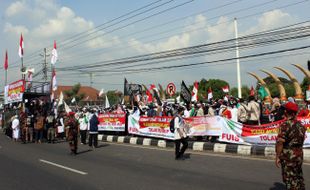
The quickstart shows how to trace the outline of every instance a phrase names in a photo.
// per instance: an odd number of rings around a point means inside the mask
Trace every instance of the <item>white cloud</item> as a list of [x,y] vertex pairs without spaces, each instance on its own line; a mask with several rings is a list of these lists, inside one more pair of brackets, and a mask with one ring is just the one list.
[[26,9],[26,5],[24,1],[23,2],[19,1],[13,3],[7,8],[5,13],[7,17],[12,17],[18,14],[20,14]]
[[274,11],[267,12],[257,19],[257,24],[252,27],[244,32],[243,34],[248,34],[255,33],[261,31],[267,30],[290,24],[296,22],[296,19],[292,16],[291,15],[280,10],[272,10]]
[[29,33],[28,27],[27,29],[25,26],[20,25],[16,25],[14,26],[10,23],[6,23],[4,27],[4,32],[9,33],[14,33],[12,34],[19,36],[22,32],[25,36],[26,35]]
[[72,34],[85,31],[90,29],[93,28],[93,23],[84,19],[80,17],[76,17],[74,13],[71,9],[66,7],[62,7],[57,13],[57,14],[56,18],[52,18],[47,21],[39,26],[33,29],[33,35],[37,37],[48,38],[50,37],[63,35],[68,34]]
[[209,38],[208,42],[214,42],[226,40],[232,38],[234,35],[234,26],[233,22],[229,22],[229,19],[226,17],[220,17],[216,24],[214,25],[209,25],[207,28],[207,30]]
[[190,39],[190,35],[186,33],[185,33],[181,35],[176,35],[171,37],[165,41],[156,43],[155,44],[145,43],[139,41],[133,38],[128,41],[129,46],[133,48],[137,51],[141,53],[145,53],[162,51],[180,48],[186,47],[189,45]]

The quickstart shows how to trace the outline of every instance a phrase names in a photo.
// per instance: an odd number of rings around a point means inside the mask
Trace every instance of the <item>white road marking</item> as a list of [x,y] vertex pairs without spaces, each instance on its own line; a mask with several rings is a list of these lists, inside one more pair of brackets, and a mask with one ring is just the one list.
[[39,159],[39,161],[44,163],[52,165],[66,170],[77,173],[83,175],[87,175],[88,173],[81,171],[71,168],[58,164],[45,160],[41,159]]
[[[245,156],[235,155],[227,153],[223,154],[225,153],[220,154],[218,153],[198,152],[188,150],[185,152],[195,155],[199,155],[203,156],[207,155],[208,156],[219,157],[232,158],[236,158],[248,160],[255,160],[271,162],[275,162],[275,160],[269,157],[270,158],[264,158],[266,157],[260,158],[252,156],[248,157]],[[105,142],[103,143],[111,144],[115,145],[132,147],[144,149],[158,150],[161,151],[174,152],[174,149],[168,149],[153,147],[137,145],[129,144],[123,144],[111,142]],[[310,166],[310,163],[304,162],[303,165],[305,165]]]

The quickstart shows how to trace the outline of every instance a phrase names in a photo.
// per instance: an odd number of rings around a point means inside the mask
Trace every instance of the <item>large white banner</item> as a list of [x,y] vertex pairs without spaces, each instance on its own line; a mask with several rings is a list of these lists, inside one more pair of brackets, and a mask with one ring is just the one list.
[[5,104],[8,104],[16,102],[21,102],[23,100],[23,96],[25,89],[25,82],[24,80],[20,80],[13,83],[12,83],[5,87],[5,93],[4,91],[5,99]]
[[125,112],[124,114],[115,114],[109,113],[111,114],[99,114],[98,118],[99,122],[98,129],[100,131],[115,131],[124,132],[125,130],[125,126],[126,116]]
[[[241,123],[234,122],[225,118],[222,118],[223,123],[222,128],[222,133],[219,138],[219,141],[240,144],[263,145],[275,145],[277,138],[280,126],[283,121],[284,120],[259,126],[242,125]],[[306,134],[306,138],[304,143],[304,147],[310,147],[310,118],[297,118],[307,129]]]
[[[209,117],[204,116],[200,117],[185,118],[185,122],[188,127],[188,136],[219,136],[219,141],[224,142],[239,144],[252,145],[275,145],[277,138],[280,125],[283,121],[275,122],[258,126],[252,125],[244,125],[241,123],[235,122],[219,116]],[[130,134],[134,134],[144,136],[155,137],[167,139],[174,139],[174,134],[170,132],[169,123],[172,117],[142,117],[130,115],[128,119],[128,130]],[[298,118],[301,122],[307,129],[305,142],[304,143],[304,147],[310,147],[310,118],[306,117],[304,118]]]
[[144,136],[155,137],[167,139],[174,139],[174,133],[171,133],[170,130],[169,123],[172,118],[173,117],[140,117],[133,115],[129,115],[128,120],[128,131],[130,134],[134,134]]
[[[160,138],[169,139],[174,139],[174,133],[170,133],[170,127],[169,127],[172,117],[142,117],[130,115],[128,119],[128,133],[133,134],[144,136],[156,137]],[[188,132],[188,136],[217,136],[221,135],[222,125],[221,121],[223,120],[219,116],[211,117],[201,116],[203,117],[193,117],[184,119],[186,125],[186,129]]]

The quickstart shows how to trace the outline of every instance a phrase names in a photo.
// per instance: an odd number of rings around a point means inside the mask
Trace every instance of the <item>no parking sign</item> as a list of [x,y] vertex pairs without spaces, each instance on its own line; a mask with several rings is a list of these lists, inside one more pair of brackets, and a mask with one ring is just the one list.
[[173,96],[175,94],[176,90],[176,85],[175,87],[174,83],[169,83],[167,86],[166,91],[168,95]]

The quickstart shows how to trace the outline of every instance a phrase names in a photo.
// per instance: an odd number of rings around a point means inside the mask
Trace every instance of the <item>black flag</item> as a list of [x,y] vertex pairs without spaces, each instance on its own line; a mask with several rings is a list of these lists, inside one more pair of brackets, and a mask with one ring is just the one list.
[[129,92],[129,85],[127,80],[125,77],[124,82],[124,96],[126,96],[130,95]]
[[162,104],[161,100],[159,96],[159,93],[157,88],[154,88],[153,90],[153,94],[157,101],[157,104],[161,106],[162,106]]
[[138,94],[142,94],[142,86],[138,84],[128,84],[128,82],[126,78],[125,77],[124,84],[124,95],[131,96]]
[[185,101],[185,103],[189,104],[191,101],[191,95],[190,91],[186,86],[186,85],[182,79],[181,87],[181,91],[180,94],[181,98]]

